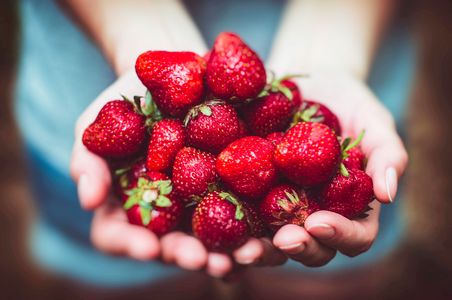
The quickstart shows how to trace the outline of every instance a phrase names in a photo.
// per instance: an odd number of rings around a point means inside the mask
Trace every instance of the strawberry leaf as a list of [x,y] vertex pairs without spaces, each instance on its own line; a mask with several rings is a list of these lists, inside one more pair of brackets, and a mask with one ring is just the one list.
[[341,163],[340,166],[340,172],[343,176],[348,177],[349,177],[349,173],[347,169],[343,163]]
[[156,200],[155,203],[156,206],[161,207],[170,207],[172,205],[171,200],[167,197],[163,195],[159,195]]
[[365,132],[365,130],[362,130],[359,135],[357,139],[352,142],[348,144],[344,148],[345,150],[343,151],[347,151],[355,147],[360,143],[364,136]]
[[285,199],[281,199],[277,201],[278,205],[283,209],[287,211],[288,209],[289,211],[289,204],[287,200]]
[[296,192],[297,191],[292,190],[292,192],[291,193],[286,191],[284,192],[286,196],[290,201],[290,202],[294,204],[298,204],[300,200]]
[[212,115],[212,111],[210,107],[206,105],[202,105],[199,107],[199,111],[206,116],[210,116]]
[[126,210],[130,209],[130,208],[139,203],[140,198],[138,194],[139,193],[135,193],[128,197],[128,198],[122,207]]
[[244,213],[242,209],[241,205],[237,205],[239,206],[236,206],[235,215],[235,219],[238,220],[242,220],[244,216]]
[[292,101],[293,97],[293,93],[289,88],[282,85],[278,87],[279,92],[280,92],[291,101]]
[[122,189],[127,188],[129,184],[129,180],[127,175],[126,174],[122,174],[124,175],[121,175],[119,179],[119,183]]
[[149,209],[144,208],[140,207],[140,212],[143,225],[147,226],[150,222],[152,218],[151,214],[151,210]]
[[161,195],[167,195],[171,193],[172,191],[172,185],[171,180],[161,180],[157,181],[157,188],[158,188]]

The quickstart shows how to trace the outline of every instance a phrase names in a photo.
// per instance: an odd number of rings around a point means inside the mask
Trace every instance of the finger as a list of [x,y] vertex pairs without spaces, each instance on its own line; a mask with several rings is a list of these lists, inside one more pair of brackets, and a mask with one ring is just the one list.
[[209,275],[218,278],[222,278],[232,270],[233,266],[233,264],[231,259],[228,255],[220,253],[213,253],[213,252],[208,254],[207,265],[207,266],[206,270]]
[[313,238],[311,236],[304,228],[299,226],[290,224],[282,227],[275,235],[273,239],[273,244],[287,254],[291,258],[302,263],[307,266],[312,267],[316,267],[325,265],[332,259],[334,258],[336,251],[328,247],[321,244]]
[[237,249],[232,254],[236,262],[242,265],[249,265],[253,264],[261,258],[264,252],[264,247],[262,243],[259,239],[254,238],[250,238],[244,245]]
[[111,184],[111,177],[107,163],[100,157],[90,152],[82,145],[80,141],[76,141],[73,151],[70,168],[71,170],[71,175],[77,184],[78,195],[80,200],[81,205],[84,209],[91,210],[98,207],[104,202],[108,195]]
[[114,255],[123,255],[144,261],[154,259],[160,254],[160,246],[158,238],[146,228],[129,224],[123,210],[119,207],[106,204],[95,211],[91,229],[91,241],[96,248],[103,252]]
[[338,214],[327,211],[320,211],[311,215],[306,219],[305,226],[306,230],[323,244],[327,246],[338,250],[344,254],[350,256],[355,256],[368,250],[375,239],[378,232],[378,218],[380,205],[376,200],[370,205],[373,209],[369,212],[369,216],[360,220],[350,220]]
[[408,162],[408,156],[401,140],[396,131],[392,116],[379,104],[372,103],[372,108],[361,109],[354,119],[353,128],[359,131],[365,129],[366,133],[361,143],[362,148],[368,159],[366,172],[373,178],[374,192],[378,200],[384,203],[392,202],[395,198],[398,178],[403,174]]
[[264,252],[261,258],[258,262],[257,266],[276,266],[284,264],[287,260],[288,258],[284,252],[279,249],[275,247],[269,238],[261,238],[260,240],[263,245],[264,249]]
[[187,235],[181,232],[174,232],[162,237],[161,244],[162,242],[162,255],[165,261],[171,263],[175,263],[181,268],[189,270],[198,270],[206,266],[207,262],[207,252],[201,242],[195,238]]

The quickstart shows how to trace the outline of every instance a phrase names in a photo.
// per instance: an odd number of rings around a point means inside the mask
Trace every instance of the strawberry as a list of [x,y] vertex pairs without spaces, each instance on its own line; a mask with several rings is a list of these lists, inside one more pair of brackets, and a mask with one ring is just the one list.
[[218,153],[226,147],[230,143],[238,138],[239,132],[239,120],[236,111],[231,105],[219,100],[211,100],[192,108],[187,115],[184,122],[187,132],[188,142],[191,146],[214,153]]
[[115,170],[114,175],[114,189],[115,193],[119,196],[122,203],[124,203],[128,199],[128,195],[125,192],[137,186],[138,179],[141,177],[145,177],[149,178],[154,181],[159,180],[168,180],[169,178],[166,174],[154,171],[148,171],[145,159],[140,159],[132,164],[131,166],[118,169]]
[[239,119],[239,130],[238,134],[237,139],[240,138],[244,137],[249,136],[249,131],[245,122],[241,119]]
[[300,122],[315,122],[322,123],[333,129],[335,131],[336,135],[340,135],[342,130],[338,119],[336,115],[326,106],[317,102],[308,100],[304,100],[302,105],[299,111],[294,115],[292,125]]
[[265,224],[262,219],[256,206],[252,203],[244,201],[242,201],[242,205],[246,215],[248,224],[249,225],[250,235],[257,238],[263,237],[267,235],[266,227]]
[[335,174],[338,169],[341,159],[341,148],[338,140],[334,132],[327,126],[321,123],[303,122],[296,125],[287,131],[281,142],[276,147],[274,157],[276,166],[286,177],[295,183],[305,186],[311,186],[326,182]]
[[186,139],[185,129],[180,121],[172,119],[164,119],[157,122],[153,127],[148,147],[147,158],[147,169],[154,171],[164,171],[170,168],[178,151],[184,147]]
[[162,113],[176,117],[181,117],[194,105],[198,104],[201,100],[204,90],[204,86],[203,81],[206,68],[206,64],[203,58],[192,52],[149,51],[140,55],[137,59],[135,67],[137,75],[141,81],[151,93],[153,99]]
[[172,172],[172,178],[175,191],[179,197],[187,202],[191,200],[196,200],[204,195],[207,191],[209,186],[215,184],[217,177],[215,166],[215,158],[212,154],[189,147],[185,147],[178,152],[175,159]]
[[328,210],[342,215],[347,218],[352,219],[362,216],[369,208],[369,204],[374,198],[372,178],[363,171],[356,169],[348,169],[348,176],[345,176],[340,172],[329,182],[325,186],[320,189],[319,196],[321,203],[322,209]]
[[128,101],[122,100],[113,100],[106,103],[99,112],[93,123],[84,131],[82,139],[84,145],[92,152],[105,158],[119,158],[128,157],[135,154],[141,150],[145,144],[147,139],[147,135],[145,123],[147,118],[138,112],[134,105]]
[[344,159],[342,161],[343,165],[348,169],[354,169],[365,170],[365,156],[358,146],[347,151],[348,156]]
[[290,80],[291,76],[286,76],[281,79],[280,80],[282,86],[287,88],[291,91],[292,95],[292,97],[293,105],[298,108],[302,105],[302,95],[300,90],[298,86],[294,81]]
[[295,186],[287,184],[283,184],[273,187],[259,205],[259,210],[263,220],[272,231],[276,231],[285,224],[293,224],[303,226],[307,217],[314,212],[320,210],[320,207],[313,196],[309,193],[302,189],[297,189]]
[[352,141],[351,138],[345,138],[341,144],[342,152],[342,158],[341,171],[346,175],[348,169],[354,169],[365,170],[365,156],[359,148],[358,146],[364,136],[364,129],[360,134],[356,140]]
[[230,252],[244,244],[250,236],[250,230],[247,221],[246,213],[241,202],[237,198],[230,194],[225,192],[219,192],[213,191],[203,198],[196,208],[193,216],[192,225],[193,233],[205,246],[209,251]]
[[[285,131],[290,123],[294,114],[299,108],[301,104],[301,98],[300,93],[297,87],[292,81],[288,80],[284,78],[274,80],[266,86],[265,90],[260,93],[260,97],[245,106],[241,111],[242,116],[245,122],[248,126],[252,134],[264,137],[269,134],[276,131]],[[285,85],[287,83],[289,87]]]
[[255,98],[262,90],[266,84],[266,73],[264,65],[259,56],[242,41],[239,36],[232,33],[223,32],[219,34],[215,42],[207,63],[206,76],[206,83],[212,93],[217,97],[224,99],[228,99],[232,102],[242,102],[250,98]]
[[282,140],[284,136],[284,132],[273,132],[266,136],[266,139],[273,143],[273,145],[277,146]]
[[181,218],[183,207],[182,203],[172,190],[171,180],[162,180],[165,176],[162,174],[153,173],[155,177],[150,178],[146,176],[139,177],[135,187],[130,189],[125,192],[128,197],[126,201],[123,205],[130,223],[146,227],[156,234],[160,236],[170,231],[176,227]]
[[269,141],[260,137],[250,136],[235,140],[218,155],[216,163],[217,172],[224,183],[234,192],[238,195],[247,199],[256,199],[265,194],[276,181],[276,172],[273,160],[274,145]]
[[242,115],[243,119],[248,126],[252,134],[262,137],[276,131],[284,131],[288,126],[296,109],[293,102],[283,94],[278,92],[276,93],[271,92],[271,93],[248,104],[242,111]]

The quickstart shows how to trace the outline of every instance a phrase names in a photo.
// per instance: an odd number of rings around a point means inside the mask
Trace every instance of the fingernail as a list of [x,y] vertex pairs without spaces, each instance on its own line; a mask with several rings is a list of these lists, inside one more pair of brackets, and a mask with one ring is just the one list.
[[288,254],[293,254],[302,252],[305,248],[305,244],[301,242],[302,243],[297,243],[293,244],[280,246],[279,248],[284,251],[290,253]]
[[389,200],[392,203],[394,201],[396,192],[397,190],[397,174],[395,168],[391,167],[387,168],[385,173],[386,189]]
[[317,224],[307,228],[308,232],[315,236],[316,238],[323,239],[328,239],[332,238],[335,234],[335,230],[331,225],[327,224]]
[[[79,178],[77,186],[77,190],[79,198],[80,198],[82,201],[84,197],[85,199],[86,193],[87,195],[86,191],[89,187],[89,180],[88,175],[84,174],[82,174]],[[80,202],[83,204],[83,201]]]
[[240,258],[236,259],[236,262],[242,265],[249,265],[255,262],[255,259],[251,258],[250,258],[242,257],[244,258]]

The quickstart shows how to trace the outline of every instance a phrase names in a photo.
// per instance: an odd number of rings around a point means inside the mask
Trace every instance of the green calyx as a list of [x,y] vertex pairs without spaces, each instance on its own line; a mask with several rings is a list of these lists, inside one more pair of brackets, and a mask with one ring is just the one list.
[[298,205],[300,202],[299,196],[295,190],[290,191],[292,192],[285,191],[284,193],[286,197],[277,201],[278,205],[284,210],[289,212],[294,205]]
[[144,225],[148,225],[151,220],[151,212],[154,207],[169,207],[172,205],[171,200],[167,197],[172,191],[172,184],[171,180],[165,180],[151,181],[144,177],[140,177],[135,188],[125,191],[125,193],[128,197],[128,198],[122,207],[127,210],[136,205],[140,205],[140,211],[142,216],[142,220]]
[[152,95],[148,89],[144,96],[134,96],[132,100],[123,95],[121,95],[124,100],[129,102],[133,104],[136,112],[146,117],[145,125],[148,127],[152,127],[156,122],[163,119],[162,115],[153,99]]
[[185,127],[186,127],[191,120],[197,117],[200,113],[206,116],[210,117],[212,114],[211,106],[224,104],[225,102],[221,100],[216,99],[212,99],[207,101],[192,108],[190,110],[187,114],[183,122]]
[[[352,141],[352,139],[348,137],[343,140],[341,144],[341,146],[342,160],[346,159],[349,156],[348,151],[355,147],[359,145],[365,134],[365,130],[362,130],[359,135],[356,139]],[[348,177],[349,177],[349,173],[344,164],[342,162],[340,165],[340,172],[343,176]]]
[[242,205],[236,197],[230,193],[226,192],[220,192],[219,195],[221,198],[228,201],[236,207],[235,214],[235,219],[237,220],[241,220],[243,219],[245,215],[243,206]]
[[275,74],[271,71],[270,70],[269,78],[270,78],[269,82],[261,92],[259,93],[258,98],[267,96],[271,93],[269,92],[275,93],[279,92],[281,93],[291,101],[293,100],[293,93],[291,89],[283,85],[282,82],[289,79],[297,77],[307,77],[307,75],[303,74],[293,74],[284,76],[280,78],[275,79]]

